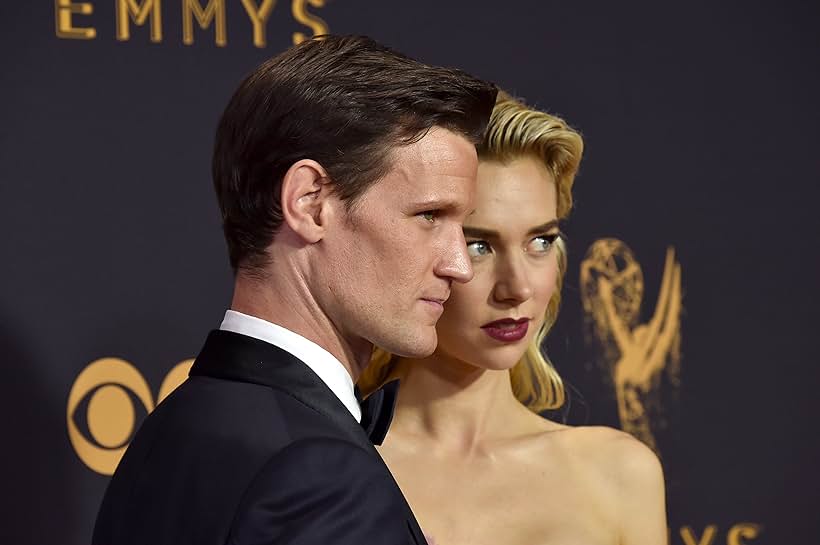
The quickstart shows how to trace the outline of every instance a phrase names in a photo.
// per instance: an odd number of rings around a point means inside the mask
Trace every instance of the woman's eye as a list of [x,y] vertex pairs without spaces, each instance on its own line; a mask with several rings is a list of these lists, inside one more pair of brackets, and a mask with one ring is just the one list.
[[482,257],[491,253],[490,245],[484,241],[473,241],[467,243],[467,247],[468,255],[472,258]]
[[546,254],[552,247],[559,237],[558,233],[549,235],[543,235],[533,238],[529,243],[527,249],[528,252]]

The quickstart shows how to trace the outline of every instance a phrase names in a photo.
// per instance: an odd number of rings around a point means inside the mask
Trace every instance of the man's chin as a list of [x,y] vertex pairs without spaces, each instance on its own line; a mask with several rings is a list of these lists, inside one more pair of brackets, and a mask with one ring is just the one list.
[[430,356],[435,350],[437,346],[437,336],[434,327],[423,327],[418,330],[416,335],[407,336],[392,343],[392,348],[385,347],[388,351],[400,357],[416,359],[424,358]]

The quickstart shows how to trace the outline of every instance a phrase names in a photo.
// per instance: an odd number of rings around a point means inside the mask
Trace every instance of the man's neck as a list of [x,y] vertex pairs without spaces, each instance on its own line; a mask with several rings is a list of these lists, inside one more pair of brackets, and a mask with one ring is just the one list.
[[230,309],[274,323],[291,331],[315,343],[333,355],[345,368],[355,382],[369,361],[373,346],[363,340],[355,343],[345,338],[329,317],[324,313],[304,282],[296,281],[292,278],[277,276],[276,281],[254,278],[240,271],[237,275]]

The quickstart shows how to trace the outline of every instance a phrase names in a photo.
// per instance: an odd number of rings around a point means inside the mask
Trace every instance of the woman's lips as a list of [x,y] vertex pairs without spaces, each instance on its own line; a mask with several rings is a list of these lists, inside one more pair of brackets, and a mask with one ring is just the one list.
[[482,330],[492,338],[502,342],[517,342],[526,336],[528,329],[529,321],[528,317],[516,320],[510,319],[497,320],[481,326]]

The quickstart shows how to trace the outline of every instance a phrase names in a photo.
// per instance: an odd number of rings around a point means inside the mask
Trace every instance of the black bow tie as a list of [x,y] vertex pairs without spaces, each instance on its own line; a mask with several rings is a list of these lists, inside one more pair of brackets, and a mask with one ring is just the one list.
[[362,416],[361,425],[374,445],[381,445],[387,433],[392,420],[399,387],[399,380],[394,380],[387,383],[372,393],[362,401],[357,388],[356,395],[360,402]]

